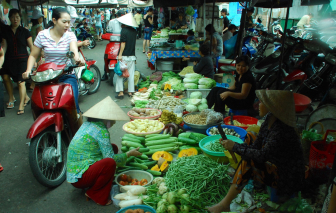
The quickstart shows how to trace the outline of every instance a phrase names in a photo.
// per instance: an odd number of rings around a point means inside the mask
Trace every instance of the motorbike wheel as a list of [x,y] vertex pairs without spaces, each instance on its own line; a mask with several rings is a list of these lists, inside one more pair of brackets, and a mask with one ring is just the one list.
[[297,93],[299,91],[300,85],[299,83],[294,81],[295,82],[290,82],[286,84],[283,86],[283,90],[292,91],[290,92]]
[[114,86],[113,80],[114,78],[115,73],[114,70],[111,70],[109,74],[109,79],[108,80],[110,85],[113,86]]
[[55,154],[57,147],[57,135],[53,128],[51,127],[44,130],[35,137],[31,141],[29,149],[29,161],[30,167],[34,176],[40,184],[50,188],[54,188],[60,185],[65,181],[66,177],[66,170],[67,154],[68,144],[62,139],[62,145],[61,149],[62,155],[62,162],[58,164]]
[[90,67],[90,71],[93,72],[94,76],[94,83],[92,84],[91,85],[88,92],[89,96],[91,94],[93,94],[97,92],[100,86],[101,82],[101,74],[99,68],[95,65],[91,65]]
[[94,37],[93,36],[91,37],[86,38],[90,41],[90,45],[88,47],[89,49],[93,49],[96,45],[96,41]]

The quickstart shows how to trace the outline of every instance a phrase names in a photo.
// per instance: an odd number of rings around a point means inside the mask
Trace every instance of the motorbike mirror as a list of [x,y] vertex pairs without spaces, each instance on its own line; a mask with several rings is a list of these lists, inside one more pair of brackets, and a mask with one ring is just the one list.
[[68,58],[72,58],[70,59],[74,58],[75,54],[74,56],[74,52],[70,51],[69,52],[68,51],[66,55]]

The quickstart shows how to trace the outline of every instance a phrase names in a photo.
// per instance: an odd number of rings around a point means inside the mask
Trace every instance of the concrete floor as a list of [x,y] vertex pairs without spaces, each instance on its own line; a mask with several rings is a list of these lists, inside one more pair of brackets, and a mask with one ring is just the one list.
[[[18,108],[18,103],[14,109],[6,109],[6,117],[0,117],[0,162],[4,168],[4,171],[0,173],[0,212],[32,212],[36,213],[49,212],[95,212],[100,211],[113,213],[119,211],[113,205],[109,206],[98,206],[92,201],[86,202],[83,190],[74,188],[70,183],[65,182],[60,186],[54,189],[49,189],[39,184],[35,179],[30,169],[28,159],[28,147],[26,143],[30,141],[26,137],[28,131],[33,122],[30,106],[25,108],[25,114],[20,116],[16,115]],[[110,95],[115,100],[115,89],[104,80],[96,94],[92,95],[80,96],[79,103],[82,111],[84,112],[101,100]],[[87,58],[97,60],[97,65],[103,75],[104,52],[107,41],[97,42],[97,46],[92,50],[84,49],[84,54]],[[142,52],[142,39],[138,39],[136,46],[136,55],[138,58],[136,66],[138,70],[148,76],[152,72],[147,67],[146,56]],[[121,138],[124,133],[121,126],[126,122],[119,122],[112,128],[111,134],[112,142],[120,146]],[[123,100],[117,102],[119,106],[130,106],[129,97],[125,96]],[[15,84],[14,89],[16,99],[19,100],[18,88]],[[8,96],[5,92],[5,101],[8,102]],[[127,108],[122,109],[126,112],[130,110]],[[27,94],[31,97],[31,91]]]

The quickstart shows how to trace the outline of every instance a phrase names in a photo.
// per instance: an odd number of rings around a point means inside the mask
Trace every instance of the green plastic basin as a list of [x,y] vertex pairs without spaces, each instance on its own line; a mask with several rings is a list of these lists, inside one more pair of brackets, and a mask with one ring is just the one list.
[[[203,151],[204,152],[209,155],[212,156],[222,157],[226,155],[225,154],[224,152],[217,152],[211,151],[205,148],[204,146],[205,146],[209,143],[220,139],[222,137],[219,135],[212,135],[214,136],[209,136],[203,139],[199,142],[199,146]],[[233,141],[241,144],[244,143],[240,138],[234,136],[228,135],[227,136],[228,140],[232,140]]]

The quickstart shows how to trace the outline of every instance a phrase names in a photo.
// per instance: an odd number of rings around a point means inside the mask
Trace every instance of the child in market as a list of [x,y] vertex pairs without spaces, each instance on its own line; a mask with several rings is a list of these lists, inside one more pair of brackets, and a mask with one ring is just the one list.
[[195,39],[194,32],[191,30],[190,29],[187,33],[188,37],[187,38],[187,42],[191,42],[196,40]]
[[[214,77],[214,67],[212,58],[210,55],[210,48],[209,44],[204,44],[200,46],[199,51],[201,58],[199,62],[195,61],[192,63],[194,64],[193,68],[194,72],[202,75],[205,77],[207,77],[213,79]],[[184,56],[182,60],[185,61],[190,60],[190,58],[184,58]]]

